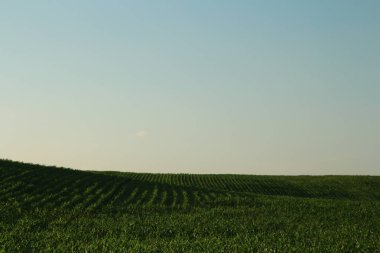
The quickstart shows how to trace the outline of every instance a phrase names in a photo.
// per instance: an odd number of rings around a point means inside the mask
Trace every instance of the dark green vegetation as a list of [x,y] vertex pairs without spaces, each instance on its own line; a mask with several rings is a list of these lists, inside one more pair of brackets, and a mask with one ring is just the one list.
[[43,251],[76,252],[243,252],[380,252],[380,177],[357,176],[293,177],[274,176],[151,174],[108,172],[87,172],[0,160],[0,252],[39,252]]

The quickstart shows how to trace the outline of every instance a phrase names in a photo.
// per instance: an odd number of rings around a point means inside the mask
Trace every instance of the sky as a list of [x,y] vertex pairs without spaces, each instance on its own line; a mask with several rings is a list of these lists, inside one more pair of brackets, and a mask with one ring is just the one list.
[[160,173],[188,173],[310,175],[340,174],[361,175],[380,175],[380,0],[326,0],[314,1],[294,0],[282,1],[278,0],[252,1],[201,0],[125,1],[108,0],[26,1],[0,1],[0,157],[20,161],[90,170],[111,170]]

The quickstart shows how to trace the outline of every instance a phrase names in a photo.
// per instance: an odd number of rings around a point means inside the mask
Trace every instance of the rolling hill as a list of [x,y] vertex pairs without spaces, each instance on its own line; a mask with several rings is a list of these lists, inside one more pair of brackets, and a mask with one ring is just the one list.
[[20,163],[4,160],[0,160],[0,201],[16,200],[26,207],[65,207],[95,210],[104,207],[113,207],[126,208],[134,205],[149,206],[184,207],[211,204],[215,201],[224,200],[237,201],[259,195],[286,196],[312,198],[343,199],[360,200],[366,199],[371,200],[380,200],[380,177],[360,176],[263,176],[237,175],[206,175],[172,174],[127,173],[117,172],[88,172],[76,170]]
[[310,252],[326,251],[377,252],[380,247],[380,177],[364,176],[275,176],[227,175],[158,174],[117,172],[94,172],[0,160],[0,251],[58,251],[65,252],[90,251],[173,252],[275,252],[279,251]]

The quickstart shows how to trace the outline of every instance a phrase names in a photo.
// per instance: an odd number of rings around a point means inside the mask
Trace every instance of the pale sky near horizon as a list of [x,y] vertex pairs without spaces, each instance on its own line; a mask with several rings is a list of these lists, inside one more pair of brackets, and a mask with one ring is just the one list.
[[298,0],[228,1],[180,0],[150,1],[0,1],[0,158],[83,169],[147,172],[269,174],[380,174],[380,0],[331,0],[311,1]]

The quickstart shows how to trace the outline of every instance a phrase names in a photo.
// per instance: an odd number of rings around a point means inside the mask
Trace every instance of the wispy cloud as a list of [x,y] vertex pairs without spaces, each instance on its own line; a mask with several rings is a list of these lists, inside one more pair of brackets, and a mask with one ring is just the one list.
[[148,132],[144,130],[140,130],[138,131],[137,131],[135,135],[140,138],[143,138],[147,136],[148,134]]

